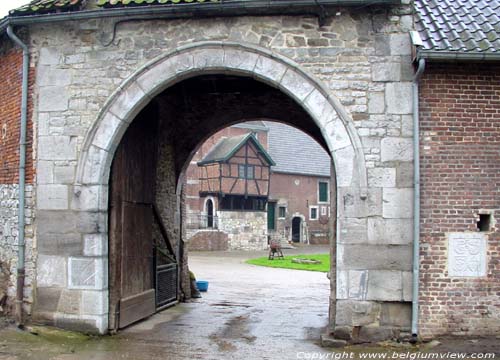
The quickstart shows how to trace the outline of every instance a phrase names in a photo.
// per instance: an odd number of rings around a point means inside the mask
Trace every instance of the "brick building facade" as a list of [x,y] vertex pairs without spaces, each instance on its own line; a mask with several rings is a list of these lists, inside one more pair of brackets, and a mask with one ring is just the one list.
[[[485,335],[500,331],[500,309],[498,301],[500,294],[500,229],[498,223],[500,201],[500,64],[477,63],[455,64],[439,63],[428,63],[420,85],[421,167],[422,174],[421,251],[420,309],[422,316],[422,332],[428,336],[444,334],[466,335],[470,334]],[[487,242],[485,271],[479,276],[468,277],[453,275],[449,262],[449,234],[463,232],[483,235]]]
[[330,216],[330,204],[328,194],[324,198],[320,198],[319,192],[328,191],[330,178],[309,175],[278,173],[274,172],[272,176],[271,191],[271,203],[276,209],[276,230],[284,238],[288,241],[295,244],[309,244],[316,245],[329,243],[329,232],[328,227]]
[[274,206],[275,222],[275,231],[281,238],[296,244],[329,244],[329,223],[331,214],[330,173],[330,167],[331,159],[327,152],[313,139],[299,130],[283,124],[267,122],[269,129],[269,152],[277,164],[272,169],[270,197],[270,206]]
[[442,0],[437,7],[425,1],[416,1],[416,26],[422,41],[416,44],[416,57],[421,68],[426,67],[419,82],[421,195],[419,303],[421,334],[424,338],[446,334],[463,335],[487,335],[500,333],[500,229],[497,222],[500,206],[500,58],[500,35],[499,18],[492,9],[500,7],[499,1],[468,1],[458,6],[454,2]]

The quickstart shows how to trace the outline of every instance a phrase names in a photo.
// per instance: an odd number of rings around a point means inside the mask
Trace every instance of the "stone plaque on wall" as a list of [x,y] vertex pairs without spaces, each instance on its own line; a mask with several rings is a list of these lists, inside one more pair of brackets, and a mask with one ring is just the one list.
[[448,275],[451,277],[481,277],[486,275],[486,238],[484,234],[478,233],[450,233],[448,236]]

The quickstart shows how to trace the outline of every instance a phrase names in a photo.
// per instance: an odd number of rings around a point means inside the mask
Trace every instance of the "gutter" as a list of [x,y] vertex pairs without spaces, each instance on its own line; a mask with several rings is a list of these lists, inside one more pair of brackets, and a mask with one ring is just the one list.
[[29,60],[29,49],[14,33],[10,24],[6,29],[7,34],[12,41],[22,48],[23,54],[22,77],[21,125],[20,128],[19,157],[19,198],[18,221],[18,249],[17,272],[16,299],[15,303],[16,321],[18,327],[23,327],[23,306],[25,275],[25,178],[26,156],[27,110],[28,86]]
[[418,50],[417,53],[417,59],[425,59],[429,61],[500,61],[500,52],[496,53],[468,52],[446,51],[440,51]]
[[45,14],[41,15],[9,16],[0,21],[0,34],[9,26],[18,25],[28,25],[38,23],[51,23],[75,20],[86,20],[102,18],[130,17],[128,16],[161,17],[167,19],[192,18],[224,16],[263,15],[298,14],[321,15],[323,11],[322,7],[333,6],[357,6],[380,5],[396,5],[401,4],[401,0],[375,0],[371,1],[363,0],[257,0],[253,1],[243,0],[222,1],[215,3],[184,3],[172,5],[156,5],[137,7],[108,8],[93,10],[85,10],[72,12]]
[[306,173],[302,173],[295,171],[275,170],[271,169],[271,173],[281,174],[288,175],[292,175],[310,177],[318,177],[322,178],[326,180],[330,179],[332,177],[329,175],[320,174]]
[[420,131],[419,128],[419,81],[425,69],[425,59],[418,59],[418,67],[414,78],[413,85],[413,134],[414,156],[414,204],[413,211],[414,215],[413,238],[413,253],[412,302],[412,313],[411,328],[413,341],[417,341],[418,333],[419,305],[419,268],[420,238],[420,163],[419,140]]

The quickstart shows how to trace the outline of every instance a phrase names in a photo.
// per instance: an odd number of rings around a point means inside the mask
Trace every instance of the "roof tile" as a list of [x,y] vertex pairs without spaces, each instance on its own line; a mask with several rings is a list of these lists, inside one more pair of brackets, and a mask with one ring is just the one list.
[[243,135],[225,138],[221,138],[217,144],[212,148],[202,160],[203,161],[198,162],[198,165],[202,165],[211,163],[228,161],[247,141],[253,141],[259,151],[267,161],[271,165],[275,165],[273,160],[268,153],[262,146],[252,133],[248,133]]
[[221,0],[98,0],[96,5],[103,7],[115,7],[132,6],[155,5],[168,4],[168,3],[172,4],[183,3],[201,3],[218,2]]
[[275,122],[265,122],[269,129],[268,135],[269,149],[270,155],[277,164],[271,168],[276,172],[310,175],[319,176],[330,176],[330,167],[331,159],[327,152],[312,138],[302,131],[287,125]]
[[[10,11],[8,15],[15,16],[20,16],[38,14],[44,14],[56,12],[73,11],[82,10],[85,6],[88,0],[33,0],[28,4]],[[137,6],[158,5],[168,4],[191,3],[202,3],[219,2],[222,0],[94,0],[98,6],[105,8]]]
[[78,10],[82,9],[86,4],[86,0],[34,0],[29,3],[25,5],[10,11],[9,15],[17,16],[37,14],[42,14],[56,12],[60,12]]
[[420,35],[424,45],[421,51],[437,51],[467,53],[500,53],[500,0],[415,0],[416,19],[416,28]]

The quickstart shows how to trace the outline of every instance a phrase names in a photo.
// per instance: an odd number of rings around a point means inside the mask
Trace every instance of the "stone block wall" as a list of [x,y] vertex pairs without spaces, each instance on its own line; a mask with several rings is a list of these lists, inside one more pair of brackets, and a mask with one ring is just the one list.
[[216,230],[196,230],[188,239],[188,247],[190,251],[225,251],[229,249],[229,238],[228,234],[222,231]]
[[[19,185],[0,185],[0,273],[3,273],[4,278],[0,285],[0,302],[4,302],[3,308],[0,312],[9,313],[13,306],[16,295],[18,232]],[[24,307],[27,314],[31,315],[31,308],[34,298],[34,283],[36,275],[35,271],[36,257],[36,252],[34,240],[34,197],[32,185],[27,185],[25,192],[26,200],[25,225],[25,242],[26,246],[25,263],[26,278],[25,279],[24,302]],[[6,295],[6,299],[2,298]]]
[[[248,73],[248,65],[262,78],[278,87],[300,104],[315,120],[330,147],[338,169],[339,243],[338,251],[339,295],[340,301],[353,306],[358,302],[400,301],[411,297],[406,290],[410,284],[411,240],[407,230],[411,223],[411,134],[411,82],[413,74],[410,41],[407,32],[412,29],[411,8],[407,5],[384,8],[365,8],[363,12],[342,7],[320,27],[317,18],[310,16],[275,16],[122,22],[117,30],[117,41],[108,46],[107,41],[113,27],[109,19],[30,25],[30,46],[37,68],[35,91],[38,154],[37,161],[37,241],[40,254],[37,269],[39,314],[49,321],[68,327],[86,325],[104,333],[107,323],[107,169],[126,125],[140,109],[140,100],[158,93],[161,81],[176,66],[175,72],[213,68],[222,61],[224,66]],[[203,41],[223,41],[242,44],[249,50],[224,45],[227,56],[220,56],[220,46],[177,56],[176,60],[152,63],[153,59],[184,46]],[[394,288],[377,291],[382,278],[394,280]],[[305,74],[311,74],[322,86],[315,85]],[[82,162],[79,175],[74,172],[78,160]],[[273,58],[266,51],[279,56]],[[177,172],[183,164],[176,164]]]
[[[180,207],[177,203],[178,199],[176,191],[177,186],[176,181],[174,167],[174,149],[168,141],[164,141],[158,143],[158,155],[156,175],[156,204],[160,213],[160,216],[165,227],[170,241],[175,249],[180,238],[179,229],[176,225],[176,215],[179,216]],[[166,138],[168,135],[168,130],[162,127],[160,138]]]
[[264,250],[268,248],[267,237],[267,212],[241,211],[218,211],[217,215],[219,219],[219,230],[227,234],[227,246],[229,250]]
[[[429,337],[445,334],[468,335],[477,336],[500,332],[500,310],[499,306],[500,284],[500,229],[498,223],[500,204],[500,135],[499,119],[500,115],[500,66],[484,64],[450,64],[428,63],[420,87],[421,135],[421,209],[420,322],[423,337]],[[482,230],[477,227],[481,217],[489,220]]]

